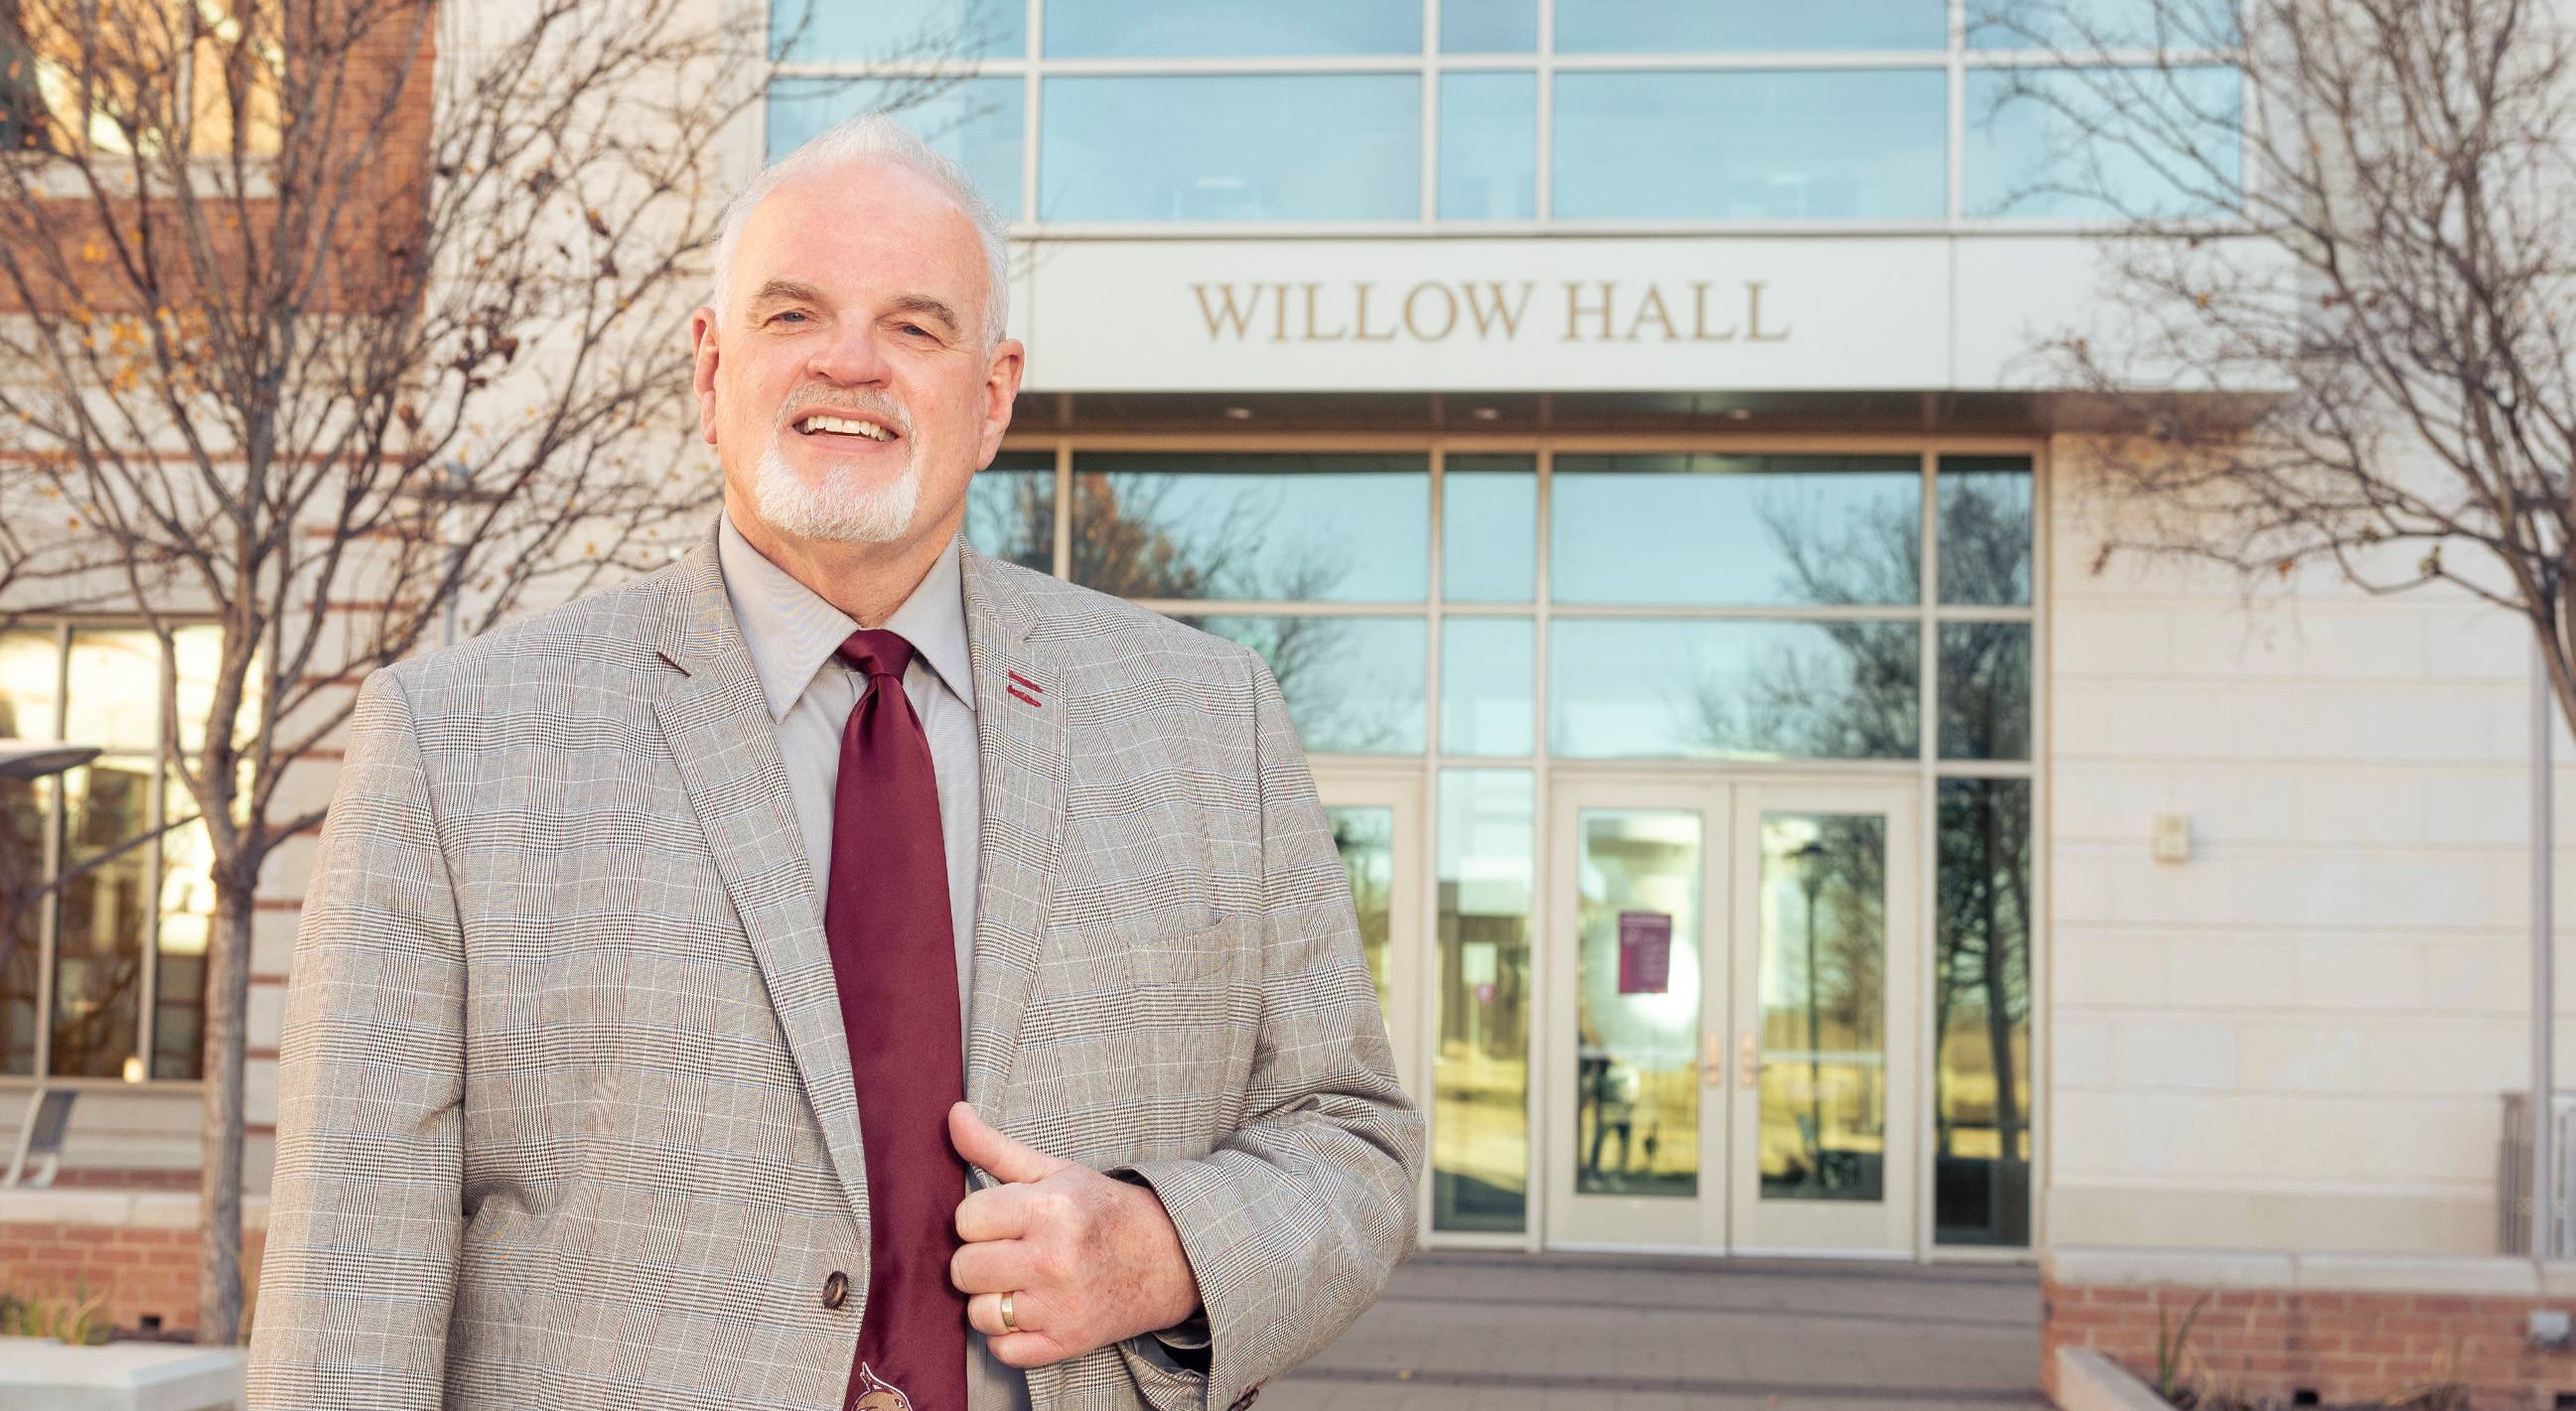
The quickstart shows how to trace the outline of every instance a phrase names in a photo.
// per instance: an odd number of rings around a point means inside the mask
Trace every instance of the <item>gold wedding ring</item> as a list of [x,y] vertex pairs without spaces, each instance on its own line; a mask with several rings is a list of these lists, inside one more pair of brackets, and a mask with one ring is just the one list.
[[1005,1332],[1016,1333],[1019,1329],[1014,1317],[1013,1304],[1014,1292],[1005,1292],[1000,1295],[998,1306],[999,1320]]

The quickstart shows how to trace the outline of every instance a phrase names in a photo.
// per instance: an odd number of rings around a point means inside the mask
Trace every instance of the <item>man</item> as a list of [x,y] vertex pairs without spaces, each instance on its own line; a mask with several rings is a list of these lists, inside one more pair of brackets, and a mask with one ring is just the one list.
[[367,680],[301,919],[281,1057],[278,1162],[253,1345],[253,1407],[850,1407],[881,1411],[1236,1407],[1348,1325],[1409,1246],[1421,1124],[1397,1086],[1341,870],[1275,683],[1254,656],[1112,600],[978,555],[959,541],[967,481],[998,449],[1021,373],[1022,347],[1005,338],[1001,228],[959,173],[880,118],[839,126],[762,175],[728,213],[713,302],[692,320],[700,423],[724,470],[724,514],[710,538],[672,568]]

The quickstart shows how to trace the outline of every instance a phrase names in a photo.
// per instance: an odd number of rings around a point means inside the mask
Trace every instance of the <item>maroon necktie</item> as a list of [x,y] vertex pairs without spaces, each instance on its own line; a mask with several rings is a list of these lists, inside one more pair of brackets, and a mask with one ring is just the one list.
[[867,629],[851,635],[838,654],[866,678],[867,688],[843,729],[836,789],[825,931],[847,1036],[866,1161],[871,1227],[866,1303],[844,1408],[879,1411],[965,1411],[966,1299],[950,1282],[955,1210],[966,1188],[967,1170],[948,1139],[947,1112],[963,1096],[959,989],[938,794],[926,737],[901,684],[914,649],[896,633]]

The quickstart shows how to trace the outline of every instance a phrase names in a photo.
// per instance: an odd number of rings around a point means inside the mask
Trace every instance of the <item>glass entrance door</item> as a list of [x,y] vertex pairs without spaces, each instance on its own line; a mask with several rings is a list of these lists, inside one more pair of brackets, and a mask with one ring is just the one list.
[[1575,778],[1556,785],[1548,991],[1552,1012],[1545,1084],[1549,1243],[1557,1246],[1906,1255],[1914,1251],[1914,1031],[1918,981],[1910,784],[1703,783]]
[[1352,774],[1319,774],[1317,783],[1329,826],[1349,880],[1364,953],[1384,1011],[1399,1080],[1418,1103],[1426,1101],[1420,1046],[1423,995],[1420,880],[1424,874],[1422,785],[1419,776]]

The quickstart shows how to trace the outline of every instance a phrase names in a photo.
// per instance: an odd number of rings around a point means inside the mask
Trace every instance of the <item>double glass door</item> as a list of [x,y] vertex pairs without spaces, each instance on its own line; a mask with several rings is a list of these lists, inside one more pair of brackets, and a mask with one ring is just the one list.
[[1553,1016],[1544,1052],[1546,1242],[1556,1246],[1902,1256],[1915,1252],[1920,974],[1915,785],[1900,781],[1688,782],[1560,778],[1553,789],[1547,991]]

